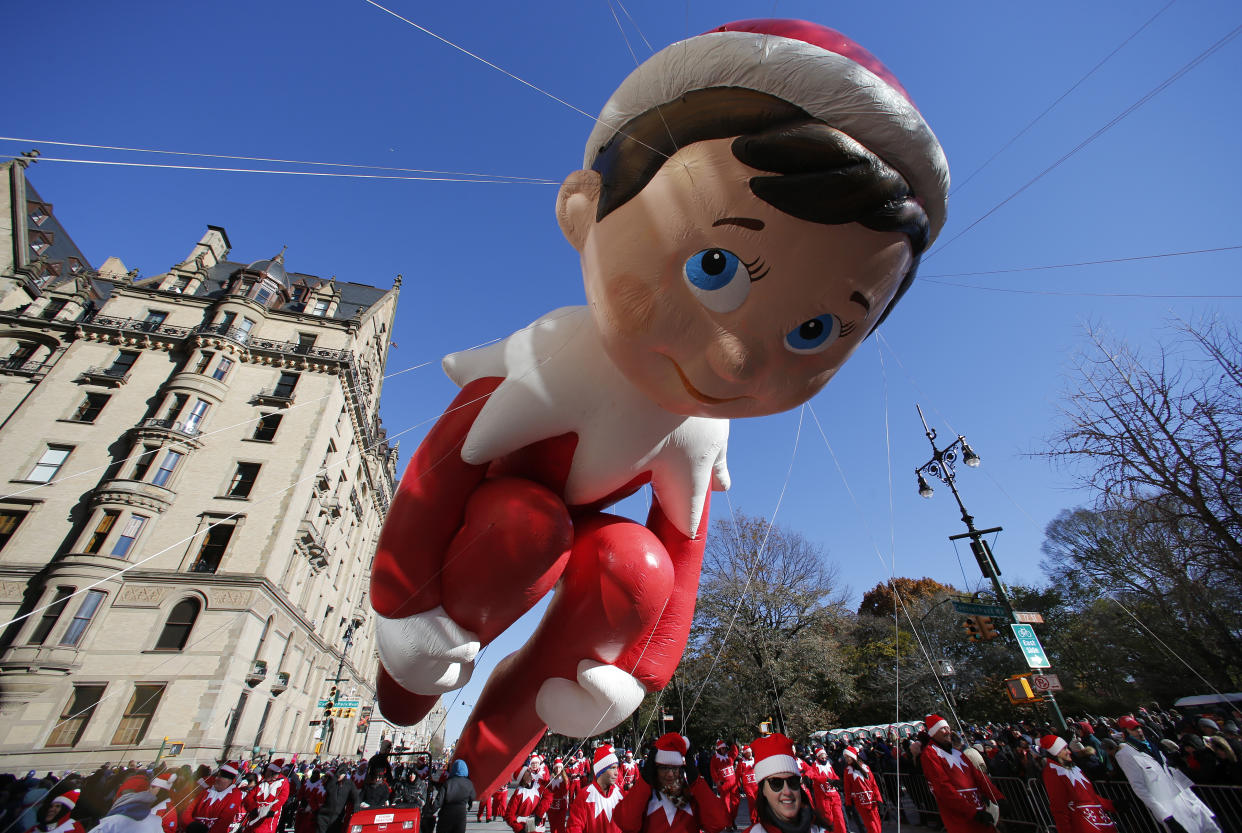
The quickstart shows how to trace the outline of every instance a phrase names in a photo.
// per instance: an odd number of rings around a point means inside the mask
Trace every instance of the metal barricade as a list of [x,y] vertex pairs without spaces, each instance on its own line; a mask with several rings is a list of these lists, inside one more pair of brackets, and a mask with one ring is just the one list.
[[1215,785],[1196,785],[1193,790],[1215,815],[1217,823],[1224,833],[1242,833],[1242,787]]
[[1096,780],[1093,784],[1098,795],[1114,803],[1114,810],[1112,815],[1118,826],[1120,833],[1165,833],[1163,826],[1155,820],[1142,802],[1137,797],[1127,781],[1116,781]]
[[[1032,792],[1032,781],[1013,777],[997,777],[990,779],[1004,798],[1000,803],[1000,819],[1006,829],[1040,833],[1054,829],[1054,824],[1048,805],[1046,795],[1038,796]],[[1042,794],[1042,783],[1039,787]]]

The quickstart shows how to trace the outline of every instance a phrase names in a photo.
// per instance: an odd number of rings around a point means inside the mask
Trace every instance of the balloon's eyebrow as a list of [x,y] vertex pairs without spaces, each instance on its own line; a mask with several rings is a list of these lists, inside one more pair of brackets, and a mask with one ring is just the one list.
[[869,313],[871,310],[871,305],[868,299],[860,292],[854,291],[850,297],[850,301],[858,303]]
[[716,220],[711,226],[716,227],[724,225],[735,225],[757,231],[763,230],[765,226],[763,221],[755,218],[739,217],[727,217]]

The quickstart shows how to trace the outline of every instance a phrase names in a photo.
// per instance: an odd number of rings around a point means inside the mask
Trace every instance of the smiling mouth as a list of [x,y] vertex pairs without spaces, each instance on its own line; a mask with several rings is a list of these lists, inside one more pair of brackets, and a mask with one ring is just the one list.
[[720,398],[714,397],[700,391],[693,385],[677,362],[670,357],[666,356],[672,364],[685,390],[695,399],[703,404],[716,405],[740,400],[748,397],[743,396]]

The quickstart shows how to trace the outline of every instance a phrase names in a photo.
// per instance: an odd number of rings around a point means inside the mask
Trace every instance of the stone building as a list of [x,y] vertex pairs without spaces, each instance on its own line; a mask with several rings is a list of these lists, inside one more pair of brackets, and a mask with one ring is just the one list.
[[[182,262],[157,276],[137,280],[115,256],[94,270],[27,180],[21,160],[0,168],[0,353],[0,771],[79,769],[107,761],[153,759],[165,740],[183,744],[176,762],[196,763],[255,754],[354,755],[366,737],[352,709],[374,703],[374,624],[366,599],[371,560],[395,484],[397,455],[377,415],[400,282],[388,289],[287,271],[284,253],[248,263],[230,261],[226,230],[211,225]],[[336,716],[324,721],[322,703],[334,685],[339,690]]]

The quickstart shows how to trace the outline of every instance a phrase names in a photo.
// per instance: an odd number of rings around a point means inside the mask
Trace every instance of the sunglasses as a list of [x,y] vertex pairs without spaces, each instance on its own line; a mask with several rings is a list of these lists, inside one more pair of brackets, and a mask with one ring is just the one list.
[[779,792],[786,787],[796,792],[800,790],[801,786],[801,776],[797,775],[792,775],[785,777],[774,776],[766,779],[765,780],[771,790],[775,792]]

